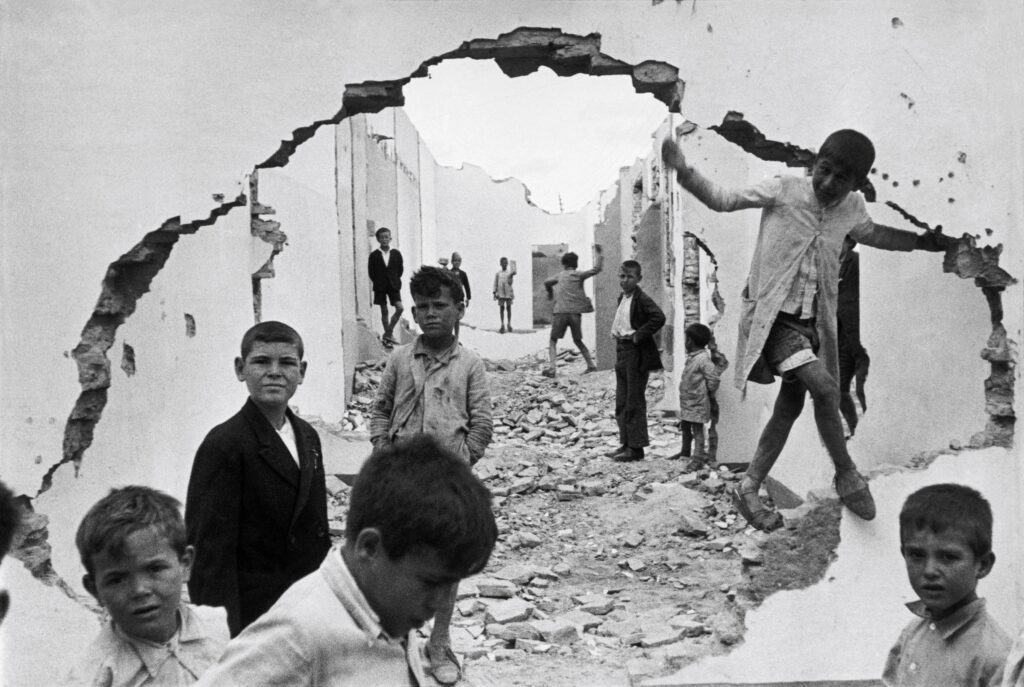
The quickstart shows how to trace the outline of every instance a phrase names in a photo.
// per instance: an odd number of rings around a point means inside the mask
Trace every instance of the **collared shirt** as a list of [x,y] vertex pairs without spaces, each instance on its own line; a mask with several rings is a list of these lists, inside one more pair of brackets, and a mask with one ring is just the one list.
[[[839,379],[836,316],[839,256],[847,233],[861,244],[888,250],[911,251],[916,245],[916,233],[874,224],[867,212],[861,193],[851,193],[834,205],[822,206],[815,196],[810,178],[784,175],[750,186],[734,189],[723,188],[694,170],[690,174],[680,180],[699,201],[714,211],[727,212],[750,208],[762,208],[760,227],[742,300],[737,345],[735,385],[742,390],[761,353],[772,324],[790,295],[800,303],[801,319],[815,318],[821,344],[818,354],[833,377]],[[802,267],[807,286],[813,281],[813,290],[799,286]]]
[[281,428],[276,430],[277,433],[288,450],[296,465],[299,465],[298,451],[294,429],[290,421],[286,416],[285,420]]
[[585,292],[584,285],[585,281],[602,271],[601,262],[589,270],[565,269],[552,280],[548,280],[547,284],[552,284],[553,292],[553,314],[568,313],[585,313],[593,311],[593,305]]
[[318,570],[295,583],[274,606],[230,642],[219,662],[204,675],[198,687],[251,687],[255,685],[273,685],[277,687],[325,687],[350,685],[391,687],[435,685],[425,672],[425,648],[414,630],[403,638],[390,638],[382,628],[378,617],[348,569],[339,548],[335,547],[328,554]]
[[388,266],[390,258],[391,252],[390,247],[388,250],[380,249],[380,251],[385,267]]
[[817,294],[817,272],[815,255],[813,251],[808,251],[801,262],[797,275],[793,282],[793,286],[780,307],[780,312],[788,313],[803,319],[809,319],[815,316],[815,298]]
[[1003,673],[1003,681],[1001,687],[1024,687],[1024,632],[1015,641],[1008,656]]
[[175,687],[194,684],[209,667],[215,663],[229,640],[226,611],[222,608],[195,606],[181,604],[178,611],[180,622],[179,630],[168,642],[161,644],[127,636],[110,620],[106,621],[100,633],[90,646],[83,659],[66,678],[64,685],[99,687]]
[[616,310],[611,329],[611,337],[618,339],[623,339],[630,338],[635,332],[630,323],[630,310],[632,302],[632,295],[623,295]]
[[888,686],[913,687],[959,686],[998,687],[1001,681],[1004,663],[1010,648],[1010,639],[985,610],[985,599],[976,599],[942,620],[932,620],[922,602],[916,601],[906,605],[919,619],[911,622],[903,631],[888,656],[883,675],[883,682]]
[[371,440],[385,439],[391,441],[423,432],[431,434],[456,454],[474,462],[482,457],[492,437],[493,425],[489,387],[485,366],[479,356],[455,341],[449,349],[434,353],[424,345],[421,335],[414,343],[397,348],[392,354],[382,376],[370,417]]

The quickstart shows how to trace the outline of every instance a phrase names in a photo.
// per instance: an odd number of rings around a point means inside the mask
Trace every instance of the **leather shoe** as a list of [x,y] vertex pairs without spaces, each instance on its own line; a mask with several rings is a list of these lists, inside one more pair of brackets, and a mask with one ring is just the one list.
[[644,452],[642,448],[635,448],[627,447],[622,452],[618,453],[612,457],[612,460],[619,462],[633,462],[642,460],[644,456]]
[[604,456],[609,458],[613,458],[627,449],[626,445],[621,445],[615,449],[605,453]]

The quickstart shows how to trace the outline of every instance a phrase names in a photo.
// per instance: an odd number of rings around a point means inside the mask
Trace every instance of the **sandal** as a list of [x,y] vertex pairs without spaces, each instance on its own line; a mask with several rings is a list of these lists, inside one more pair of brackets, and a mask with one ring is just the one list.
[[427,651],[427,655],[431,665],[431,671],[435,680],[444,685],[453,685],[461,679],[461,667],[454,652],[450,646],[445,647],[445,655],[436,661],[428,644]]
[[[749,524],[759,530],[766,532],[770,532],[780,528],[784,523],[781,515],[765,507],[759,498],[757,488],[743,491],[738,484],[730,493],[731,499],[734,506]],[[751,509],[748,499],[751,495],[756,502],[758,507]]]
[[[866,480],[854,467],[841,473],[837,473],[833,481],[841,502],[858,517],[869,521],[875,518],[876,512],[875,504]],[[851,473],[855,474],[861,486],[851,490],[841,491],[839,487],[839,476]]]

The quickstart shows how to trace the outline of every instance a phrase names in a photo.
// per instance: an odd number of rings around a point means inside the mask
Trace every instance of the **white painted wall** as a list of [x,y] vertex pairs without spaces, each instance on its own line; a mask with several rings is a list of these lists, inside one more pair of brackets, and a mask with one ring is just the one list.
[[[2,245],[0,445],[4,448],[0,474],[18,490],[33,495],[43,473],[60,455],[63,424],[79,392],[75,367],[64,354],[76,344],[109,263],[170,217],[201,218],[214,208],[211,194],[236,195],[240,179],[298,128],[338,112],[344,83],[407,77],[423,61],[477,37],[493,37],[520,26],[553,26],[576,34],[601,33],[604,53],[629,62],[660,58],[678,66],[686,83],[685,116],[703,125],[717,123],[728,110],[740,110],[770,137],[815,147],[831,129],[853,125],[871,135],[879,151],[878,167],[901,185],[878,188],[882,199],[893,198],[932,223],[969,231],[994,230],[990,241],[1006,244],[1005,264],[1014,275],[1024,274],[1020,85],[1024,12],[1017,1],[915,3],[875,0],[821,3],[781,0],[768,7],[752,0],[661,3],[520,0],[512,3],[303,2],[254,5],[242,0],[159,2],[64,4],[48,1],[8,3],[2,18],[0,109]],[[78,479],[66,468],[35,506],[50,517],[57,572],[72,580],[79,572],[69,537],[85,507],[112,484],[139,479],[180,492],[187,458],[207,427],[233,410],[245,398],[229,368],[239,332],[250,322],[248,270],[253,243],[244,209],[183,240],[115,341],[135,345],[139,372],[129,380],[115,370],[110,402]],[[855,454],[861,462],[889,456],[903,432],[922,431],[930,447],[949,440],[948,416],[913,417],[908,413],[930,395],[975,394],[978,303],[972,285],[945,278],[920,306],[930,314],[938,304],[954,312],[938,334],[951,345],[912,365],[970,377],[951,386],[905,387],[911,395],[888,410],[914,421],[873,438],[867,423]],[[17,658],[16,670],[4,669],[13,684],[44,684],[55,638],[66,648],[81,626],[68,610],[68,628],[10,622],[4,625],[5,656]],[[14,610],[32,608],[37,618],[55,619],[63,602],[13,574]],[[918,310],[910,300],[893,305],[900,329],[915,333],[899,354],[912,359],[927,328],[902,326]],[[491,279],[498,257],[479,245],[465,264],[473,279]],[[1010,336],[1021,341],[1020,286],[1005,293]],[[936,270],[928,255],[908,261],[907,291]],[[184,341],[182,312],[197,316],[197,336]],[[1011,481],[992,481],[993,500],[1005,500]],[[439,219],[437,253],[451,252]],[[444,208],[438,190],[438,216],[473,216]],[[794,456],[780,462],[780,471],[805,464]],[[881,405],[870,408],[868,424],[887,413]],[[882,276],[891,270],[880,262],[864,266]],[[722,274],[726,299],[739,288]],[[528,322],[522,296],[516,322]],[[756,410],[765,399],[752,398],[745,407]],[[865,330],[869,343],[886,337]],[[1019,580],[1024,553],[1015,553]],[[519,257],[523,277],[530,260]],[[742,279],[745,264],[729,277]],[[816,454],[805,465],[824,464]]]

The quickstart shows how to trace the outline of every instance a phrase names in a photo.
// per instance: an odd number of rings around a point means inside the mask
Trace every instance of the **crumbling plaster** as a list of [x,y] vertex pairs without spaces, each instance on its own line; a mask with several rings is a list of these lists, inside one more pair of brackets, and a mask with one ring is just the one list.
[[[888,2],[773,5],[773,18],[807,39],[793,46],[763,39],[765,17],[748,3],[665,4],[640,9],[635,3],[521,2],[501,9],[480,5],[419,4],[342,2],[334,6],[264,8],[257,17],[248,4],[228,0],[191,7],[144,2],[128,13],[101,3],[69,8],[45,2],[5,6],[2,78],[6,97],[0,122],[6,155],[4,182],[4,269],[3,477],[28,494],[58,457],[59,425],[79,392],[65,353],[76,341],[96,295],[82,285],[96,282],[96,269],[151,229],[178,215],[186,227],[211,215],[210,193],[232,196],[240,177],[259,159],[269,168],[284,162],[293,145],[338,115],[338,84],[384,75],[411,74],[426,55],[442,55],[454,45],[469,54],[494,44],[464,41],[471,36],[496,36],[515,26],[556,26],[583,36],[600,30],[605,53],[643,65],[633,73],[643,76],[652,56],[681,67],[690,85],[687,115],[698,122],[713,122],[729,109],[738,109],[783,139],[817,141],[840,122],[857,121],[896,162],[888,173],[907,180],[924,166],[937,169],[953,147],[967,152],[967,164],[999,154],[999,163],[978,164],[952,184],[958,201],[943,207],[947,226],[987,226],[995,231],[981,242],[1006,244],[1010,273],[1019,274],[1021,197],[1006,190],[1021,187],[1018,85],[1013,77],[1021,65],[1021,7],[1008,1],[976,7],[909,8],[901,4],[899,30]],[[146,462],[160,437],[140,411],[136,428],[148,434],[134,444],[122,442],[96,462],[94,475],[122,478],[117,469],[141,456]],[[595,53],[585,41],[572,43],[559,57],[568,69]],[[816,94],[820,108],[791,108],[790,84]],[[1020,340],[1020,297],[1015,294],[1005,322],[1012,338]],[[366,101],[353,91],[344,106],[353,110],[394,101],[389,93]],[[54,170],[75,169],[75,182],[52,196]],[[388,33],[389,52],[361,39],[375,30]],[[65,505],[53,511],[65,529],[81,512]],[[805,56],[857,53],[856,70],[848,60],[808,60]],[[597,56],[596,65],[617,74],[623,63]],[[667,103],[679,100],[675,84],[658,92]],[[1006,84],[1013,107],[1005,107],[1006,92],[984,86],[993,81]],[[145,359],[137,345],[136,381],[145,374]],[[195,263],[181,262],[181,283],[187,283]],[[268,142],[293,132],[266,158]],[[222,343],[236,338],[239,327],[224,327]],[[60,270],[34,269],[40,255]],[[39,318],[55,309],[71,317]],[[183,330],[179,312],[166,317]],[[118,399],[111,399],[106,412],[109,421]],[[255,50],[266,41],[279,50]],[[185,35],[193,49],[180,50]]]

